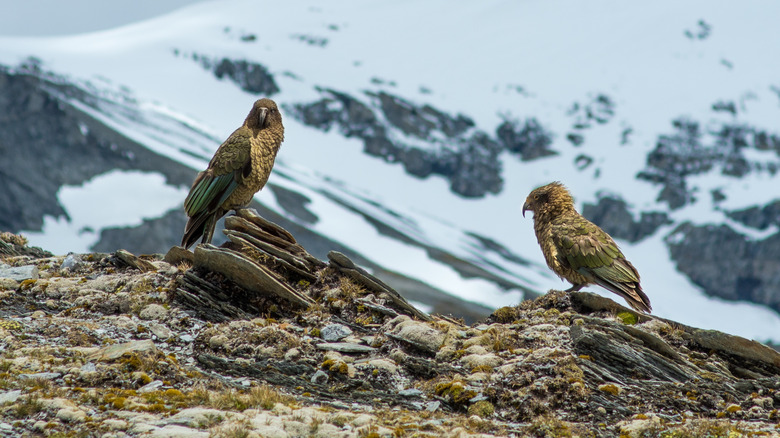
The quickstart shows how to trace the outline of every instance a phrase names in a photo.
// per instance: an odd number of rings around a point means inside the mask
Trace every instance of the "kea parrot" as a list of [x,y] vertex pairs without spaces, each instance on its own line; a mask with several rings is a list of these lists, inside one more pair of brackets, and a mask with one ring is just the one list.
[[266,183],[270,175],[277,153],[284,138],[284,130],[281,114],[275,102],[270,99],[264,98],[256,101],[241,127],[235,130],[218,148],[205,171],[199,172],[184,203],[184,208],[189,219],[186,225],[181,245],[187,249],[202,236],[202,244],[211,242],[217,221],[229,211],[245,207],[250,203],[253,197]]
[[635,310],[648,313],[652,311],[649,299],[640,286],[640,277],[638,271],[624,256],[612,238],[599,227],[586,219],[575,210],[572,196],[563,184],[557,182],[553,182],[544,186],[534,189],[528,196],[523,206],[522,212],[524,217],[526,211],[533,211],[534,230],[547,264],[559,277],[568,281],[573,285],[567,292],[579,290],[586,285],[595,284],[621,296]]

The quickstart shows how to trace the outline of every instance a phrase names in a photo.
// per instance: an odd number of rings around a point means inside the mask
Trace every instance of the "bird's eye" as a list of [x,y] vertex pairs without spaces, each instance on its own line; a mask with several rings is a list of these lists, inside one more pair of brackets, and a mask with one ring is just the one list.
[[540,195],[539,194],[535,194],[534,196],[534,200],[538,200],[537,201],[540,199]]

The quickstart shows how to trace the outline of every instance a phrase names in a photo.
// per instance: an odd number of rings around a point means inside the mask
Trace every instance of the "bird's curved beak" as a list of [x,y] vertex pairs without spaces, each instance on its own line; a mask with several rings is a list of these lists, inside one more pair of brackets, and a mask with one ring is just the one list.
[[265,120],[268,113],[268,108],[263,107],[259,109],[258,118],[258,126],[262,128],[264,125]]
[[529,211],[533,211],[533,210],[527,201],[523,204],[522,213],[523,217],[525,217],[525,212],[531,210]]

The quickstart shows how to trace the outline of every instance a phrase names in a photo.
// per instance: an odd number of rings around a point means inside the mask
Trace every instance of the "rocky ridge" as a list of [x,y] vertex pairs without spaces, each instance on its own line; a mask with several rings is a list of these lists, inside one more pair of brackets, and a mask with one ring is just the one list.
[[780,354],[762,344],[719,332],[701,330],[633,311],[594,294],[553,291],[534,301],[499,309],[488,319],[469,326],[451,317],[426,314],[409,305],[402,296],[339,253],[332,252],[327,263],[310,256],[289,232],[246,209],[225,221],[228,240],[223,246],[198,245],[194,253],[175,247],[165,255],[137,256],[125,251],[57,256],[26,247],[23,238],[3,233],[0,278],[0,436],[274,436],[278,437],[473,436],[695,436],[778,435]]

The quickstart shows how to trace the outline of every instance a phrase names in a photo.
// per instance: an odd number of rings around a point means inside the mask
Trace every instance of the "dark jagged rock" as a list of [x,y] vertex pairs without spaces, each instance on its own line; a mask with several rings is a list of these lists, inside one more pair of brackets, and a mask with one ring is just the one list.
[[661,226],[671,224],[671,220],[665,212],[642,212],[639,221],[635,220],[629,211],[625,201],[608,196],[602,196],[596,205],[585,203],[581,214],[602,228],[613,237],[631,242],[637,242],[652,234]]
[[576,101],[566,113],[574,119],[573,128],[576,130],[581,130],[589,128],[595,123],[600,124],[607,124],[614,116],[615,112],[614,108],[615,104],[610,97],[604,94],[598,94],[588,102],[583,104]]
[[[482,197],[489,193],[498,193],[502,188],[501,167],[498,156],[501,151],[501,145],[482,131],[473,132],[474,122],[464,115],[451,116],[429,105],[418,105],[385,92],[365,94],[375,103],[373,107],[345,93],[330,89],[318,89],[323,96],[321,100],[306,104],[296,104],[285,109],[303,123],[324,131],[336,128],[347,137],[357,137],[363,140],[365,153],[393,162],[400,162],[410,174],[423,178],[433,175],[441,175],[449,180],[452,191],[466,197]],[[390,134],[392,130],[431,143],[430,149],[425,150],[418,147],[407,145]],[[386,125],[380,121],[380,117],[388,121]]]
[[767,230],[771,225],[780,226],[780,200],[776,200],[762,207],[756,206],[741,210],[727,211],[726,215],[732,219],[752,228],[760,230]]
[[368,94],[369,96],[376,97],[379,101],[381,110],[390,124],[407,134],[425,140],[430,140],[431,133],[438,130],[450,139],[461,135],[474,126],[474,122],[469,118],[461,114],[454,118],[428,105],[419,107],[397,96],[390,95],[384,91],[377,94]]
[[239,86],[243,90],[258,95],[269,97],[279,92],[280,90],[273,76],[266,67],[258,63],[245,60],[224,58],[219,59],[197,54],[192,54],[192,59],[200,64],[206,69],[212,71],[215,76],[219,79],[227,78]]
[[709,172],[719,169],[722,174],[739,178],[751,172],[763,172],[776,173],[780,164],[776,160],[749,162],[741,151],[746,148],[754,148],[758,150],[773,150],[780,151],[780,136],[768,133],[758,128],[735,123],[725,123],[705,133],[697,121],[679,117],[671,123],[676,131],[672,134],[660,136],[655,149],[647,156],[647,168],[636,176],[640,179],[662,185],[658,200],[666,202],[673,210],[695,201],[694,187],[689,187],[686,177]]
[[780,312],[780,296],[777,292],[780,288],[780,233],[776,233],[762,240],[752,240],[736,232],[726,225],[705,225],[699,226],[688,223],[684,223],[675,229],[666,239],[672,259],[679,270],[704,289],[707,294],[734,301],[745,300],[766,305]]
[[[12,70],[0,65],[0,156],[0,187],[0,230],[15,232],[22,230],[41,230],[44,216],[61,217],[67,215],[57,200],[57,191],[64,185],[79,185],[96,176],[115,169],[129,169],[163,173],[169,184],[186,186],[192,181],[194,171],[166,157],[160,155],[118,133],[70,103],[71,99],[93,108],[98,98],[64,80],[43,73],[34,62]],[[30,175],[37,175],[34,186],[30,185]]]
[[529,161],[548,156],[557,154],[558,153],[548,147],[552,144],[552,134],[544,129],[538,121],[534,118],[529,118],[523,123],[516,121],[505,120],[496,130],[497,138],[504,148],[513,153],[520,155],[523,161]]

